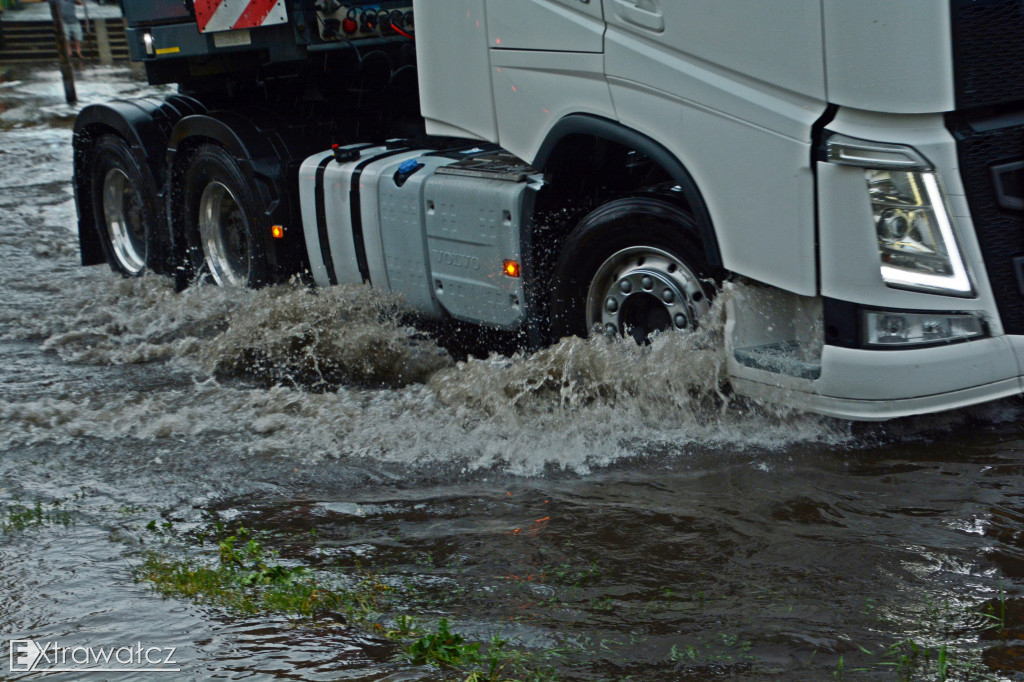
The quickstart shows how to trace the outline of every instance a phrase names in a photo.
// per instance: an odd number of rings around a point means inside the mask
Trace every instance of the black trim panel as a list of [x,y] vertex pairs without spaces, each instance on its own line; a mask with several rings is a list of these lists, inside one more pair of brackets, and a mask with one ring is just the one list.
[[810,167],[814,185],[813,199],[814,221],[814,257],[815,289],[818,293],[822,290],[821,274],[821,222],[820,188],[818,168],[818,161],[823,160],[824,142],[827,133],[825,129],[835,118],[839,109],[838,105],[829,104],[822,115],[813,125],[811,131],[811,150]]
[[1020,39],[1024,28],[1024,4],[1019,0],[951,0],[950,9],[952,50],[956,107],[960,110],[996,106],[1024,100],[1024,42]]
[[317,167],[315,183],[315,204],[317,228],[322,261],[327,271],[329,282],[333,286],[338,283],[331,251],[329,235],[326,220],[326,207],[324,178],[327,166],[334,160],[334,156],[326,156]]
[[1007,189],[1014,193],[1014,174],[1002,175],[1024,159],[1024,113],[1019,111],[995,116],[978,117],[957,113],[946,115],[947,126],[956,141],[960,176],[963,182],[973,227],[978,239],[985,270],[1005,333],[1019,335],[1024,333],[1024,298],[1014,259],[1024,258],[1024,213],[1008,202]]

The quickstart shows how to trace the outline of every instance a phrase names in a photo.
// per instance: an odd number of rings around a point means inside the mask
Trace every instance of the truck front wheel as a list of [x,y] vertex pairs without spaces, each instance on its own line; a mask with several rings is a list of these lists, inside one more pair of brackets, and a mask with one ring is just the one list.
[[197,148],[188,159],[183,178],[183,225],[193,268],[196,272],[207,273],[220,286],[260,286],[266,282],[268,269],[264,245],[256,229],[261,204],[236,162],[226,150],[216,145],[204,145]]
[[127,142],[117,135],[105,134],[100,137],[93,146],[89,173],[91,204],[93,208],[95,224],[99,227],[101,243],[107,261],[113,270],[129,277],[139,276],[156,257],[154,230],[158,227],[156,191],[151,176],[136,158]]
[[710,308],[711,281],[701,245],[693,236],[697,232],[690,214],[670,202],[652,197],[633,197],[609,202],[589,214],[568,236],[556,269],[552,306],[556,331],[561,335],[586,336],[596,330],[610,335],[631,337],[639,343],[645,343],[652,333],[671,330],[685,331],[695,329]]

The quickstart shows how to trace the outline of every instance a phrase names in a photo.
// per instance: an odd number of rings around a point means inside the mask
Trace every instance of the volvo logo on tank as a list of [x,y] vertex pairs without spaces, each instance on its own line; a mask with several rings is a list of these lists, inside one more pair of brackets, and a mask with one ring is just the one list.
[[476,257],[442,250],[432,249],[435,259],[435,263],[456,267],[475,270],[479,270],[481,266],[480,259]]

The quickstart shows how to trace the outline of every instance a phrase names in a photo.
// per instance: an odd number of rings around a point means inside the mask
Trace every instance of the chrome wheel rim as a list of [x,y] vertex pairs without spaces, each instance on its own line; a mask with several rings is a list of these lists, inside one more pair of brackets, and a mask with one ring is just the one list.
[[694,330],[710,308],[710,303],[697,277],[685,264],[668,252],[653,247],[641,246],[621,250],[606,259],[596,272],[589,288],[586,309],[588,330],[598,328],[608,335],[633,337],[638,343],[645,343],[654,332],[673,330]]
[[114,168],[108,171],[104,179],[102,197],[103,211],[111,247],[115,258],[122,269],[130,275],[138,275],[146,266],[146,246],[145,227],[142,221],[142,209],[140,197],[127,176],[121,169]]
[[199,213],[199,229],[205,260],[216,283],[221,286],[247,284],[249,276],[249,246],[245,225],[245,218],[233,193],[222,183],[212,182],[205,189],[200,200]]

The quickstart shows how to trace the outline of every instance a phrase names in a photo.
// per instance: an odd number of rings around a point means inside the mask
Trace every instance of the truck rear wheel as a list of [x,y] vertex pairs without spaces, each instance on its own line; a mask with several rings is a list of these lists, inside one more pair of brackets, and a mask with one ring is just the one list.
[[559,335],[586,336],[596,330],[613,336],[629,336],[642,344],[655,332],[672,330],[683,331],[696,329],[710,308],[709,269],[699,243],[692,235],[696,233],[694,222],[688,213],[670,202],[650,197],[634,197],[609,202],[586,216],[567,238],[556,269],[556,284],[552,302],[555,328]]
[[101,244],[108,263],[114,271],[129,277],[140,276],[156,256],[153,230],[158,226],[156,189],[149,173],[138,161],[126,141],[117,135],[107,134],[101,136],[91,150],[90,193],[95,223],[100,230]]
[[206,273],[220,286],[260,286],[266,282],[268,269],[264,245],[256,229],[262,205],[249,185],[233,157],[222,147],[215,145],[204,145],[197,148],[188,159],[183,178],[183,225],[193,267],[196,272]]

